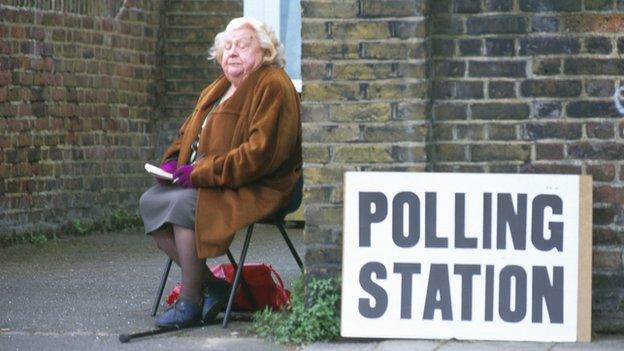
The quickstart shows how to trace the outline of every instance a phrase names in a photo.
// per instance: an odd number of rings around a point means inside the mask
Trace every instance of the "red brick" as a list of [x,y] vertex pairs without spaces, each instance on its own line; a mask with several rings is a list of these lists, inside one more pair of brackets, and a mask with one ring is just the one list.
[[128,23],[122,22],[120,23],[121,29],[121,34],[127,35],[131,34],[131,25]]
[[113,20],[109,19],[103,19],[101,22],[101,26],[102,30],[106,31],[110,31],[109,32],[113,30]]
[[92,17],[84,16],[82,19],[81,27],[84,29],[93,29],[94,27],[94,21]]
[[12,51],[11,46],[9,41],[0,41],[0,54],[11,54]]
[[53,59],[49,57],[45,58],[44,59],[44,68],[42,68],[46,71],[53,71],[55,67],[55,64]]
[[0,71],[0,86],[4,86],[12,84],[12,75],[10,71]]
[[131,25],[131,32],[130,34],[137,37],[141,37],[143,35],[144,31],[143,26],[139,24],[135,24]]
[[13,59],[13,67],[14,69],[29,70],[31,69],[31,65],[30,63],[32,59],[30,56],[20,56]]
[[54,29],[52,32],[52,40],[56,42],[63,42],[66,40],[67,34],[65,30],[63,29]]
[[619,13],[617,14],[595,14],[586,13],[582,14],[568,15],[564,16],[564,30],[567,32],[590,32],[613,33],[621,33],[624,29],[624,14]]
[[29,61],[29,67],[28,68],[35,70],[42,70],[44,65],[44,63],[43,59],[37,58],[31,58],[27,61]]
[[592,237],[594,245],[624,245],[624,231],[621,230],[602,227],[598,227],[593,229],[593,233]]
[[615,212],[612,206],[607,207],[593,208],[593,221],[594,225],[605,225],[612,224],[614,220],[615,216]]
[[[0,148],[1,148],[5,149],[10,147],[11,145],[11,141],[9,137],[5,135],[1,135],[3,136],[0,136]],[[0,129],[3,130],[4,130],[4,128]]]
[[593,176],[593,181],[613,181],[615,176],[615,165],[611,164],[602,164],[598,165],[587,165],[587,172]]
[[610,139],[614,137],[615,133],[614,130],[614,126],[612,122],[602,122],[604,123],[589,122],[586,126],[586,130],[588,138]]
[[45,75],[40,72],[34,73],[33,84],[37,86],[42,86],[47,85],[46,83]]
[[597,186],[593,188],[594,203],[622,203],[624,200],[624,188],[620,187],[604,186]]
[[66,93],[66,89],[61,87],[59,88],[55,88],[51,90],[51,99],[55,101],[67,100],[66,99],[67,95]]
[[5,56],[6,57],[1,57],[0,55],[0,72],[13,69],[13,58]]
[[624,152],[624,144],[613,141],[602,141],[598,142],[577,142],[569,144],[567,150],[569,157],[576,159],[585,159],[608,160],[619,160]]
[[51,129],[54,130],[63,130],[64,128],[64,123],[63,119],[59,118],[52,118],[51,123]]
[[20,26],[16,26],[11,28],[11,32],[10,34],[12,38],[17,39],[24,39],[26,36],[26,32],[24,27]]
[[581,166],[564,164],[555,164],[551,162],[547,162],[549,163],[530,164],[523,166],[520,170],[521,173],[529,173],[562,174],[582,174],[582,170]]
[[26,31],[27,37],[33,39],[40,41],[43,41],[45,38],[45,32],[43,28],[39,27],[29,27]]
[[593,258],[592,267],[597,268],[622,269],[622,249],[615,247],[595,247],[593,250]]
[[7,129],[8,131],[13,132],[20,131],[21,125],[20,121],[17,119],[11,119],[6,122]]
[[28,104],[22,104],[17,106],[17,115],[20,116],[31,116],[32,114],[32,110],[30,105]]

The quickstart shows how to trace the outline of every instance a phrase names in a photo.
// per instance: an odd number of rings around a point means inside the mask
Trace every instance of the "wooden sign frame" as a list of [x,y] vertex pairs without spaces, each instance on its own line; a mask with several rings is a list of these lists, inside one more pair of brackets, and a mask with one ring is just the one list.
[[[341,334],[345,337],[414,338],[538,341],[572,341],[587,342],[591,340],[592,222],[592,177],[584,175],[433,173],[346,172],[344,182],[343,273]],[[493,206],[492,213],[510,213],[515,216],[522,212],[520,202],[525,205],[527,240],[533,240],[529,231],[543,227],[543,238],[553,235],[551,224],[561,225],[562,237],[576,239],[563,241],[560,248],[539,249],[535,246],[522,251],[517,248],[511,223],[500,225],[501,218],[491,218],[490,222],[495,228],[492,240],[502,240],[502,247],[474,247],[474,254],[468,249],[458,249],[459,236],[450,234],[452,226],[447,223],[459,210],[470,211],[482,192],[483,196],[483,210],[475,215],[469,213],[459,222],[455,218],[455,229],[466,227],[465,240],[469,234],[468,223],[483,215],[485,224],[486,203]],[[486,312],[484,320],[479,298],[465,293],[451,269],[462,265],[459,256],[474,265],[481,264],[479,274],[471,276],[477,286],[475,294],[484,292],[479,283],[488,279],[483,270],[499,269],[500,262],[518,262],[516,268],[529,263],[537,265],[527,269],[524,284],[516,276],[508,279],[510,288],[499,282],[491,283],[489,295],[498,293],[489,303],[500,308],[504,301],[539,299],[539,307],[528,304],[521,320],[510,323],[500,311]],[[544,281],[555,287],[557,278],[555,269],[561,269],[560,290],[566,290],[561,296],[561,322],[554,320],[545,295],[534,295]],[[442,289],[430,295],[432,277],[426,275],[435,271],[432,262],[440,266],[447,263],[447,283],[450,287],[448,310],[453,312],[445,316],[441,308]],[[536,207],[535,200],[539,196],[562,198],[563,211],[559,212],[553,207]],[[437,225],[441,242],[448,242],[448,247],[426,247],[425,236]],[[463,305],[466,301],[475,306],[474,320],[465,318]],[[366,203],[361,194],[376,194],[385,201]],[[363,272],[364,262],[373,262],[380,270]],[[512,199],[505,210],[497,208],[502,198]],[[544,270],[538,272],[539,284],[528,280],[536,274],[536,267]],[[376,217],[363,225],[360,217],[365,215]],[[408,214],[397,226],[388,223]],[[416,221],[420,230],[412,228],[407,221]],[[393,201],[398,193],[403,196],[397,206]],[[502,286],[514,293],[494,291]],[[545,267],[551,258],[558,266]],[[365,316],[362,312],[376,309],[378,311]],[[410,301],[405,302],[404,292],[409,292]],[[380,300],[384,310],[378,314]],[[542,210],[527,210],[528,205]],[[433,301],[434,311],[426,304]],[[467,203],[460,207],[458,198]],[[410,231],[418,234],[410,239]],[[508,313],[519,312],[510,307]],[[385,294],[386,300],[376,298]],[[408,197],[415,207],[411,209]],[[408,275],[403,267],[411,269]],[[509,194],[499,194],[509,189]],[[533,313],[539,317],[529,317]]]
[[579,227],[580,231],[579,236],[579,255],[578,270],[579,274],[578,295],[577,341],[582,342],[591,342],[591,325],[592,271],[592,237],[593,215],[593,186],[592,177],[587,175],[579,176],[580,190],[580,197],[579,210],[580,218]]

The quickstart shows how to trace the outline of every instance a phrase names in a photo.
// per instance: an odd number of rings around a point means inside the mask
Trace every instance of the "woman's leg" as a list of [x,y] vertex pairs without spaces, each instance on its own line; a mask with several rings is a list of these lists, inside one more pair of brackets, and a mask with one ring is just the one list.
[[169,255],[180,266],[182,275],[182,286],[180,297],[173,308],[168,310],[156,319],[156,326],[185,325],[196,322],[200,319],[207,321],[212,321],[222,308],[228,289],[228,285],[222,281],[210,285],[207,290],[202,291],[202,283],[209,279],[214,280],[216,279],[206,265],[204,259],[199,259],[197,255],[194,230],[173,224],[169,227],[173,233],[173,239],[170,231],[162,230],[152,233],[159,247]]
[[[151,235],[155,241],[158,248],[167,254],[177,265],[181,267],[180,262],[178,251],[176,245],[172,225],[167,225],[151,233]],[[208,267],[204,264],[202,268],[202,282],[214,280],[219,280],[212,273]]]
[[172,226],[169,224],[167,224],[150,234],[156,243],[157,247],[161,250],[179,266],[180,264],[178,252],[176,247],[174,235]]
[[195,303],[200,304],[202,300],[201,293],[201,285],[204,279],[205,272],[210,270],[206,269],[205,259],[199,259],[197,256],[195,241],[195,235],[194,230],[186,228],[173,224],[173,229],[175,240],[175,247],[176,247],[182,274],[182,287],[181,296]]

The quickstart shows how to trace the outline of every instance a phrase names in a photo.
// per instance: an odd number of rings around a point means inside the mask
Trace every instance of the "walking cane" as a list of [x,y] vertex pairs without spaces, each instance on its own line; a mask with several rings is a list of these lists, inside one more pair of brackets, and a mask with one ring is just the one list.
[[182,327],[174,327],[176,326],[168,327],[164,327],[136,333],[128,334],[119,334],[119,341],[122,343],[126,343],[133,339],[142,337],[153,336],[166,333],[168,332],[184,330],[202,326],[207,324],[201,323],[197,323],[199,324],[194,324]]
[[[201,322],[182,327],[174,327],[176,326],[158,328],[146,331],[128,334],[119,334],[119,341],[122,343],[126,343],[131,340],[143,337],[148,337],[175,331],[178,331],[215,324],[221,323],[218,319],[212,321],[208,323]],[[235,320],[244,321],[251,321],[251,316],[244,313],[242,314],[237,314],[234,318]]]
[[175,327],[168,327],[155,329],[147,331],[129,334],[119,334],[119,341],[122,343],[126,343],[133,339],[141,337],[150,336],[161,334],[172,331],[178,330],[182,330],[187,328],[197,326],[195,325],[181,328]]

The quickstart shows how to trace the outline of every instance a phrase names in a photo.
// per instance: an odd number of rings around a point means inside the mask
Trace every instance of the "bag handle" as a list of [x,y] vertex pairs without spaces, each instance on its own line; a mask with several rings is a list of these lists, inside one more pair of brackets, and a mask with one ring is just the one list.
[[274,281],[277,280],[277,294],[274,298],[274,302],[276,303],[276,307],[280,308],[286,304],[290,301],[290,293],[284,287],[283,281],[280,276],[274,268],[269,264],[267,264],[269,270],[272,277]]
[[272,277],[277,280],[278,286],[282,291],[284,289],[284,285],[282,280],[281,278],[275,269],[269,264],[267,264],[267,266],[270,272]]

